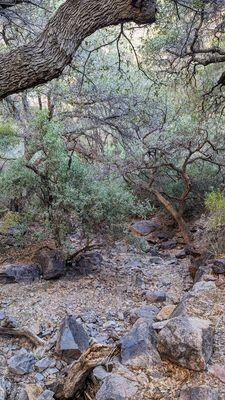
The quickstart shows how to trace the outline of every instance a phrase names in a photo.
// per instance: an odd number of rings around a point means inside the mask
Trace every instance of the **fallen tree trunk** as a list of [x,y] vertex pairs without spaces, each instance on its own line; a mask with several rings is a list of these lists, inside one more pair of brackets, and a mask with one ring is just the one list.
[[67,0],[59,8],[42,33],[34,42],[9,52],[0,54],[0,100],[10,95],[49,81],[60,76],[66,66],[70,64],[74,54],[84,39],[96,31],[101,28],[126,22],[133,21],[139,24],[148,23],[153,23],[155,20],[156,9],[155,0]]
[[9,336],[24,337],[30,341],[30,342],[36,346],[43,346],[46,344],[45,341],[40,338],[29,330],[25,328],[17,329],[19,328],[4,327],[0,327],[0,336]]
[[84,388],[86,380],[89,375],[96,366],[102,365],[106,365],[112,356],[115,355],[118,350],[117,347],[108,346],[95,343],[86,350],[81,356],[78,361],[75,361],[71,366],[63,386],[62,391],[59,398],[57,393],[57,398],[70,399],[82,392]]

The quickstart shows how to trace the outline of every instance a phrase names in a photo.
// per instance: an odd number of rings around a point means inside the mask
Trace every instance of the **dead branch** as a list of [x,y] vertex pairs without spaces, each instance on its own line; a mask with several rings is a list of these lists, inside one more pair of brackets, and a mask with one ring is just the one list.
[[93,369],[97,366],[103,365],[107,365],[111,357],[117,353],[119,347],[115,347],[94,343],[83,353],[79,359],[72,364],[70,368],[64,384],[61,398],[69,399],[73,397],[83,390],[84,385],[87,378]]
[[30,342],[36,346],[43,346],[47,343],[45,341],[40,338],[28,329],[24,328],[18,329],[19,328],[5,327],[0,327],[0,336],[5,336],[10,335],[8,336],[24,337],[30,341]]

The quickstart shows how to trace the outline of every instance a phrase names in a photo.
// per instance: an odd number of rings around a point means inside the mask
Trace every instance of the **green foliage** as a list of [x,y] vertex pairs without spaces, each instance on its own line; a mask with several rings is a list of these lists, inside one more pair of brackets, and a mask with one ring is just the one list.
[[13,161],[0,177],[0,183],[2,190],[0,199],[19,203],[21,223],[26,223],[30,227],[36,223],[42,226],[42,233],[47,236],[51,233],[59,246],[63,243],[68,232],[74,229],[81,229],[87,235],[97,231],[114,233],[119,231],[125,222],[133,215],[146,215],[151,209],[151,205],[144,206],[138,202],[133,193],[126,186],[122,179],[112,174],[105,176],[102,172],[102,167],[86,161],[76,154],[70,155],[62,138],[61,131],[62,127],[60,123],[47,121],[45,113],[40,113],[34,122],[38,134],[31,140],[28,151],[31,156],[29,161],[22,159]]
[[225,225],[225,198],[224,194],[220,191],[213,191],[207,195],[205,200],[205,204],[207,208],[210,212],[210,224],[212,228],[217,229]]

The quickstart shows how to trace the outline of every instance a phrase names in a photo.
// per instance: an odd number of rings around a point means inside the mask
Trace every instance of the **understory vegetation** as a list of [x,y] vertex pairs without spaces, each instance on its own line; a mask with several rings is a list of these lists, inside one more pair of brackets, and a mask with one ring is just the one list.
[[[138,218],[148,218],[159,209],[163,209],[177,224],[185,242],[192,240],[187,223],[205,212],[209,217],[210,230],[223,230],[225,223],[224,186],[225,149],[223,75],[222,51],[224,40],[223,23],[224,19],[223,6],[214,2],[194,1],[181,3],[163,0],[159,2],[158,18],[155,24],[143,27],[132,24],[106,28],[85,39],[78,51],[76,59],[60,78],[37,88],[7,97],[1,104],[0,129],[0,187],[1,235],[14,235],[22,246],[30,236],[42,239],[53,239],[58,248],[68,247],[67,239],[71,234],[78,233],[88,241],[98,234],[113,237],[121,236],[130,220]],[[19,7],[17,16],[7,13],[7,8],[2,15],[1,49],[14,48],[38,34],[49,14],[57,8],[58,2],[50,2],[48,9]],[[32,25],[32,33],[27,32]]]

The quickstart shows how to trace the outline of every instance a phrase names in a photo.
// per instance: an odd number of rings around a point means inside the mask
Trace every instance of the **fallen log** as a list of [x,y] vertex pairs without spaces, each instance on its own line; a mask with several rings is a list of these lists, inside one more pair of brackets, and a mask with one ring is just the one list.
[[119,348],[114,346],[109,346],[96,343],[88,348],[81,356],[77,361],[73,362],[69,369],[69,371],[64,383],[62,391],[62,398],[68,399],[73,398],[84,390],[86,380],[89,375],[96,366],[107,365],[107,364],[112,356],[118,353]]
[[9,336],[24,337],[30,341],[33,345],[38,346],[43,346],[47,343],[29,330],[25,328],[17,329],[19,328],[7,327],[0,327],[0,336]]

